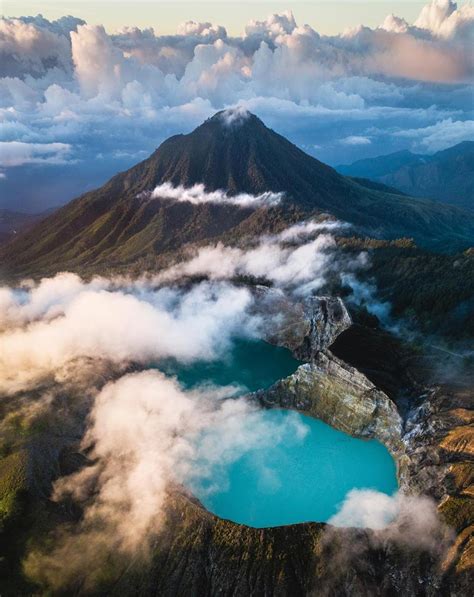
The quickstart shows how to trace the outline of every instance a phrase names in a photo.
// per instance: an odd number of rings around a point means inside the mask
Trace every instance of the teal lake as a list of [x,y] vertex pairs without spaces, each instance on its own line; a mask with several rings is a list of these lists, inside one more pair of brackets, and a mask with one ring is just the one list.
[[357,439],[335,429],[319,420],[302,415],[280,410],[269,410],[263,413],[269,427],[284,424],[285,417],[296,417],[308,430],[303,439],[290,434],[290,426],[286,437],[273,447],[251,449],[240,458],[227,466],[225,471],[226,481],[218,491],[209,491],[214,478],[202,479],[194,482],[191,489],[209,511],[223,518],[254,527],[270,527],[312,521],[325,522],[337,512],[347,493],[352,489],[371,489],[391,495],[397,490],[396,467],[393,459],[386,448],[378,441]]
[[171,359],[159,363],[159,369],[168,375],[176,376],[179,381],[185,388],[190,389],[204,383],[211,383],[218,386],[224,386],[234,384],[242,386],[242,391],[254,391],[268,387],[280,379],[292,374],[301,363],[294,358],[289,350],[271,345],[262,341],[236,340],[233,345],[233,350],[224,360],[214,361],[201,361],[186,365]]
[[[282,410],[265,410],[258,414],[261,427],[268,430],[268,438],[260,445],[247,447],[238,458],[220,462],[210,467],[203,467],[207,473],[189,480],[188,487],[209,511],[222,518],[253,527],[270,527],[312,521],[325,522],[338,511],[347,493],[353,489],[371,489],[391,495],[398,489],[395,462],[386,448],[379,441],[356,439],[320,421],[298,413]],[[220,386],[237,384],[251,391],[266,387],[295,371],[299,364],[288,350],[260,342],[238,341],[227,359],[217,362],[202,362],[187,366],[173,361],[160,362],[159,369],[169,375],[175,375],[183,386],[189,389],[207,383]],[[297,433],[296,429],[303,429],[305,433]]]

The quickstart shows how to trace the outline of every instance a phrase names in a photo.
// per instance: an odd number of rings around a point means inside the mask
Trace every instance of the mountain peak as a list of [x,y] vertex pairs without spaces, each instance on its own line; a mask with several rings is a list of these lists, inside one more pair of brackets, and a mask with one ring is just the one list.
[[253,123],[257,121],[261,123],[260,119],[242,106],[240,105],[229,108],[219,111],[208,120],[217,122],[225,126],[240,126],[249,121]]
[[239,132],[249,133],[252,131],[259,131],[268,130],[264,123],[255,115],[241,105],[225,109],[217,112],[196,128],[194,132],[200,132],[215,133],[222,135],[234,134]]

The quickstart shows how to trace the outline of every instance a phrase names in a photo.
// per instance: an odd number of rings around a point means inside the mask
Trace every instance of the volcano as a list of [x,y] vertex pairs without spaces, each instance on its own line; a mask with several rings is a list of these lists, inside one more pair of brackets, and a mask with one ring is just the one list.
[[[474,244],[474,215],[447,205],[387,192],[348,178],[304,152],[268,127],[257,116],[239,109],[218,112],[189,134],[170,137],[148,158],[127,171],[117,174],[103,186],[79,197],[16,238],[0,250],[0,257],[6,274],[49,273],[63,269],[100,268],[130,263],[146,257],[177,250],[187,243],[216,239],[231,232],[234,236],[272,231],[287,222],[326,213],[353,224],[360,232],[384,238],[413,237],[420,246],[454,251]],[[228,197],[244,193],[254,195],[271,192],[281,194],[283,200],[277,205],[236,205],[229,201],[195,203],[162,197],[154,189],[166,183],[166,187],[190,188],[200,184],[206,192],[221,191]]]

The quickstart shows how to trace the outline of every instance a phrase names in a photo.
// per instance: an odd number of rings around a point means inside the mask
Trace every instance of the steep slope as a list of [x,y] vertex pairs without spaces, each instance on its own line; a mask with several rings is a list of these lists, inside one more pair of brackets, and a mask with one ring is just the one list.
[[348,166],[341,166],[337,168],[340,173],[351,176],[366,177],[376,181],[396,188],[413,196],[431,198],[467,209],[474,210],[474,142],[466,141],[430,156],[419,156],[405,152],[400,152],[368,160],[361,160]]
[[[474,243],[474,218],[461,211],[434,203],[370,189],[340,175],[336,171],[306,154],[283,137],[269,129],[253,114],[219,112],[188,135],[177,135],[164,142],[149,158],[127,171],[116,175],[102,187],[76,199],[0,251],[5,274],[50,272],[64,268],[100,267],[130,262],[146,255],[175,250],[184,244],[217,237],[237,227],[245,232],[259,233],[282,225],[285,221],[323,212],[327,212],[379,235],[390,237],[412,236],[423,245],[455,249]],[[237,207],[228,203],[205,203],[195,204],[157,197],[152,199],[148,193],[164,182],[188,187],[201,182],[207,191],[223,189],[230,195],[241,193],[283,192],[286,199],[279,206],[268,208]]]
[[31,214],[13,211],[5,209],[0,209],[0,244],[5,243],[46,217],[49,213]]

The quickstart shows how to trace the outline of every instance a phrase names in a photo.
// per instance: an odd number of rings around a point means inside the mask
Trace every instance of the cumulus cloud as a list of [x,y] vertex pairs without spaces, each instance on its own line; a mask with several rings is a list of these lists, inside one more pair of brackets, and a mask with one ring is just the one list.
[[10,167],[33,163],[54,164],[62,164],[67,163],[72,149],[70,144],[62,143],[26,143],[18,141],[11,141],[7,142],[0,142],[0,166],[5,167]]
[[241,193],[234,195],[228,195],[225,190],[206,191],[203,184],[196,184],[191,187],[185,187],[181,185],[174,186],[170,183],[164,183],[155,187],[150,195],[144,195],[153,199],[166,199],[181,202],[188,202],[194,204],[210,203],[234,205],[240,207],[256,207],[277,205],[283,199],[283,193],[279,192],[265,192],[258,195],[254,195],[246,193]]
[[409,29],[409,24],[405,19],[398,17],[393,14],[389,14],[384,20],[380,27],[382,29],[389,32],[402,33],[407,33]]
[[70,50],[68,40],[66,36],[58,33],[54,28],[39,26],[36,20],[12,19],[1,18],[0,23],[0,44],[1,68],[0,73],[1,77],[10,76],[19,76],[31,75],[37,77],[45,74],[47,70],[53,67],[69,70],[70,66]]
[[414,25],[419,28],[428,30],[437,36],[448,38],[456,35],[461,36],[466,35],[466,37],[471,36],[472,40],[472,25],[474,18],[474,7],[469,3],[463,4],[459,9],[457,3],[450,0],[433,0],[423,7],[419,16]]
[[412,145],[413,149],[424,151],[431,153],[445,149],[463,141],[474,139],[474,120],[458,121],[449,118],[429,126],[402,130],[394,133],[397,137],[413,140]]
[[280,14],[275,14],[271,15],[266,19],[262,21],[255,20],[251,20],[244,30],[247,37],[255,36],[262,40],[264,39],[271,40],[275,39],[282,35],[291,34],[297,27],[297,25],[293,13],[290,11],[286,11]]

